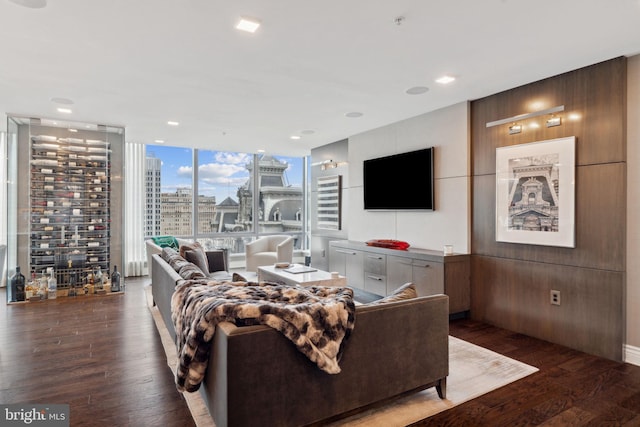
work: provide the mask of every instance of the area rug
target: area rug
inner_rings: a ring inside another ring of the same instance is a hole
[[[352,416],[331,424],[331,426],[372,426],[377,427],[404,426],[426,418],[487,393],[538,371],[535,367],[523,363],[454,337],[449,336],[449,375],[447,381],[447,397],[444,401],[438,397],[434,387],[396,400],[385,405]],[[146,291],[148,305],[160,335],[167,358],[167,363],[174,375],[177,361],[176,348],[157,308],[152,303],[151,290],[148,285]],[[216,427],[199,393],[183,393],[197,427]]]

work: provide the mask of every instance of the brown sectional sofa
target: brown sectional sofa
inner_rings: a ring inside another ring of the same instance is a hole
[[[435,386],[441,398],[445,398],[448,367],[448,296],[434,295],[384,304],[357,306],[354,330],[347,342],[340,364],[342,372],[336,375],[330,375],[320,370],[277,331],[267,326],[250,326],[238,327],[226,321],[218,325],[211,348],[211,355],[205,379],[200,390],[217,427],[266,425],[287,427],[322,423],[399,395]],[[152,265],[153,271],[152,291],[154,300],[171,335],[175,340],[175,332],[171,317],[171,296],[178,281],[183,280],[159,255],[153,255]]]

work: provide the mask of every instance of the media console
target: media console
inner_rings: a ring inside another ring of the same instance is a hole
[[[440,251],[410,248],[406,250],[396,250],[366,245],[364,242],[340,240],[329,242],[329,265],[331,271],[336,271],[345,276],[350,287],[357,288],[380,295],[388,295],[400,286],[408,282],[415,283],[419,296],[443,293],[449,295],[450,313],[464,313],[470,309],[470,256],[466,254],[445,255]]]

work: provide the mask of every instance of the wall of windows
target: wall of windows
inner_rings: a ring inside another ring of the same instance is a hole
[[[280,156],[193,149],[155,145],[146,145],[146,196],[145,237],[157,235],[170,235],[197,239],[207,248],[226,248],[231,255],[231,260],[237,259],[241,262],[245,244],[260,235],[273,234],[289,234],[296,238],[295,248],[300,251],[308,248],[305,207],[306,193],[306,158],[296,158]]]

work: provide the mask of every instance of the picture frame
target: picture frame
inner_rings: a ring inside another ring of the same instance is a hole
[[[575,136],[496,148],[496,241],[514,243],[575,248]]]
[[[318,229],[333,230],[341,230],[341,211],[342,197],[341,193],[342,183],[342,175],[332,175],[334,176],[317,177],[317,204],[316,208],[318,221],[317,225]]]

